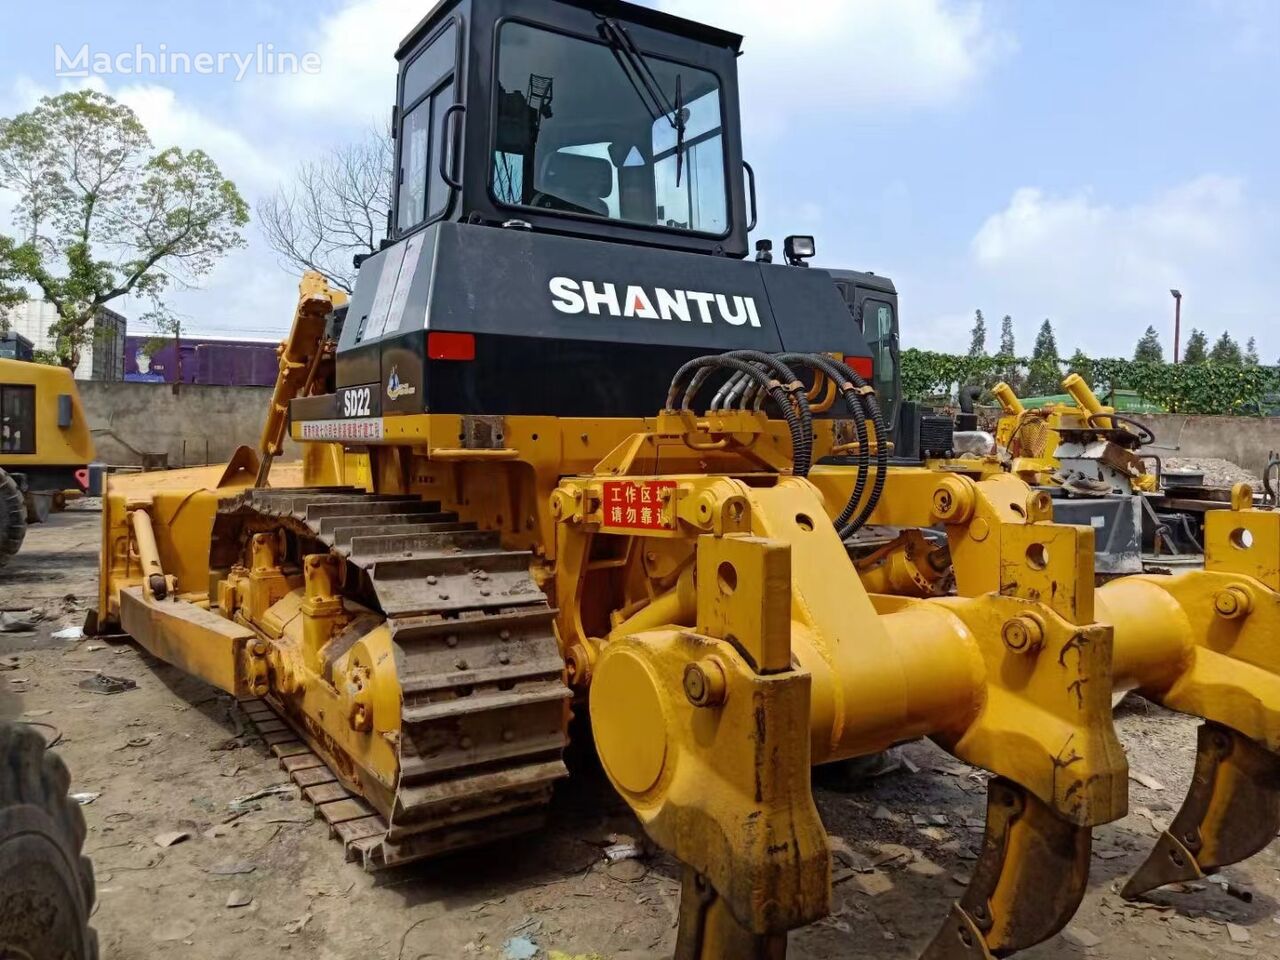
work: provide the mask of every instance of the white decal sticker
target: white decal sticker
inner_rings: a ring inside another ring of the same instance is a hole
[[[319,420],[301,421],[301,439],[305,441],[341,441],[358,442],[379,441],[383,439],[383,420],[377,418],[343,420]]]

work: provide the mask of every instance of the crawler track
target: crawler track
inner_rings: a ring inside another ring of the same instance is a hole
[[[502,549],[496,531],[481,531],[433,503],[406,496],[371,495],[347,489],[252,490],[221,503],[214,531],[214,558],[242,552],[246,532],[282,528],[298,540],[299,554],[330,551],[347,564],[345,593],[385,617],[392,633],[401,693],[398,782],[391,803],[360,794],[359,784],[345,781],[301,723],[265,701],[248,701],[244,708],[291,777],[344,844],[348,857],[373,870],[529,831],[542,825],[554,782],[567,774],[561,755],[567,736],[569,692],[553,627],[554,612],[529,573],[529,553]]]

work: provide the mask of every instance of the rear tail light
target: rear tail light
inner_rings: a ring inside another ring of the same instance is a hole
[[[873,362],[871,357],[861,356],[854,356],[850,357],[846,357],[844,361],[848,367],[865,380],[870,381],[873,377]]]
[[[475,335],[470,333],[465,333],[430,331],[427,337],[427,358],[433,360],[471,361],[475,359]]]

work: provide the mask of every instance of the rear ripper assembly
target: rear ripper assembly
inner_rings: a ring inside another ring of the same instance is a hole
[[[751,176],[738,176],[737,36],[628,4],[527,0],[514,20],[507,0],[452,0],[439,6],[402,44],[397,133],[402,159],[390,245],[364,261],[350,304],[315,275],[306,276],[258,451],[242,448],[224,468],[114,478],[106,491],[96,629],[122,628],[153,654],[239,697],[351,857],[373,870],[539,828],[558,778],[572,709],[586,710],[604,771],[653,840],[685,864],[676,954],[682,960],[784,957],[787,931],[826,916],[831,906],[831,852],[811,794],[810,769],[927,735],[958,758],[991,771],[986,832],[971,884],[923,955],[935,959],[1003,957],[1052,937],[1071,917],[1086,889],[1091,828],[1126,813],[1127,765],[1110,717],[1113,689],[1128,689],[1204,720],[1192,792],[1125,894],[1199,876],[1262,849],[1280,820],[1280,656],[1269,641],[1280,627],[1280,512],[1253,508],[1247,487],[1206,518],[1206,569],[1175,578],[1125,577],[1095,589],[1093,529],[1053,523],[1050,499],[1010,474],[969,477],[911,460],[912,410],[895,392],[892,285],[879,278],[745,259]],[[632,312],[557,308],[556,277],[751,302],[759,325]],[[444,119],[438,141],[420,139],[422,108]],[[300,465],[279,461],[286,434],[303,446]]]

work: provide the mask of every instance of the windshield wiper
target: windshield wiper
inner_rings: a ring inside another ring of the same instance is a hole
[[[686,124],[686,111],[683,102],[681,75],[676,76],[674,105],[668,98],[644,57],[624,27],[613,18],[601,17],[600,32],[610,47],[620,59],[623,70],[653,120],[666,117],[676,133],[676,187],[680,184],[682,170]]]

